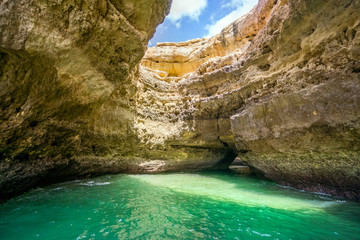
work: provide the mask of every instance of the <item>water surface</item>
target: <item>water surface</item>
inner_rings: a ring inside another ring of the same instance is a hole
[[[162,174],[156,175],[109,175],[89,180],[73,181],[34,190],[0,205],[0,239],[8,240],[29,239],[171,239],[360,239],[360,204],[317,194],[307,193],[279,186],[271,182],[251,177],[240,177],[224,172],[205,172],[201,173]]]

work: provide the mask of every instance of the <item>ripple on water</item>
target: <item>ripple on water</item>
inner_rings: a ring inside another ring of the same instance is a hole
[[[291,189],[280,187],[273,183],[249,177],[236,177],[228,173],[207,173],[144,175],[121,175],[105,176],[89,180],[81,180],[59,184],[35,190],[0,205],[0,239],[171,239],[356,239],[360,234],[360,207],[358,203],[344,201],[327,196],[305,193]]]

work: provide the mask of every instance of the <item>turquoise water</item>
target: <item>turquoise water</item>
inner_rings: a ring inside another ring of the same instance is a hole
[[[207,172],[203,173],[192,173],[149,175],[114,175],[53,185],[48,187],[34,190],[0,205],[0,240],[47,239],[213,239],[360,239],[360,204],[336,199],[329,196],[307,193],[281,187],[271,182],[250,177],[239,177],[223,172]]]

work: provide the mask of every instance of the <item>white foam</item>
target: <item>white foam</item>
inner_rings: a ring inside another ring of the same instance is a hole
[[[108,185],[111,183],[109,182],[100,182],[90,181],[85,183],[81,183],[78,185],[89,186],[99,186]]]

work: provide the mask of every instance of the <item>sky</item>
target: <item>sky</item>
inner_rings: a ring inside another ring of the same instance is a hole
[[[205,37],[208,38],[213,36],[220,32],[225,27],[242,16],[250,11],[256,4],[259,0],[173,0],[170,12],[163,23],[157,27],[154,37],[149,41],[149,46],[155,46],[157,42],[180,42],[192,39]]]

